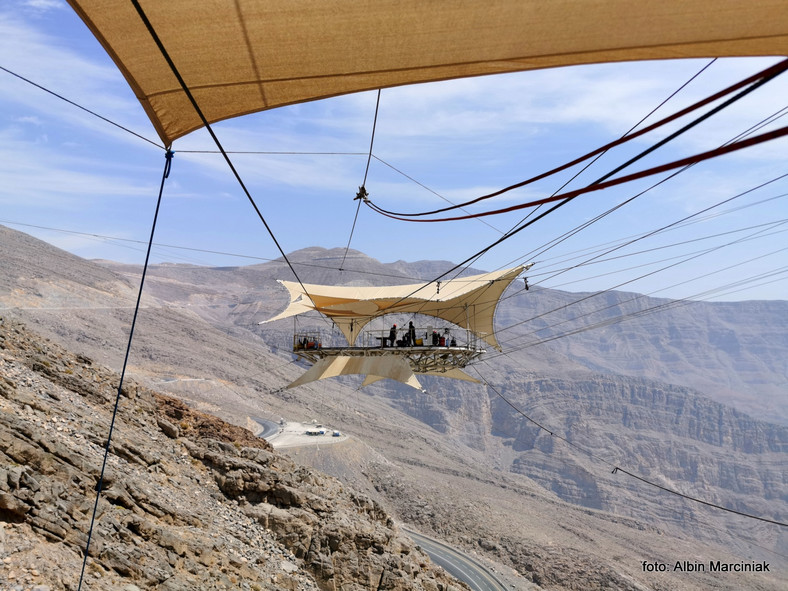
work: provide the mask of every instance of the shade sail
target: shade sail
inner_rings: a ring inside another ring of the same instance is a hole
[[[361,375],[374,376],[372,380],[365,381],[362,386],[380,379],[393,379],[420,390],[421,386],[406,360],[398,357],[365,357],[334,356],[321,359],[299,378],[286,387],[291,388],[327,378],[343,375]]]
[[[500,349],[494,333],[494,314],[500,298],[506,288],[526,267],[520,266],[515,268],[439,282],[392,286],[365,287],[304,284],[287,281],[278,281],[289,290],[291,300],[289,306],[281,313],[265,322],[271,322],[315,310],[331,319],[343,333],[349,344],[353,344],[364,326],[375,318],[388,314],[421,314],[442,319],[469,330],[496,348]]]
[[[423,389],[416,375],[407,362],[402,358],[393,356],[385,357],[364,357],[334,356],[321,359],[300,377],[287,386],[288,389],[327,378],[343,375],[366,375],[361,388],[384,379],[393,379],[419,390]],[[441,372],[425,372],[417,375],[432,375],[477,383],[482,383],[458,368],[452,368]]]
[[[730,56],[788,55],[788,2],[777,0],[501,0],[137,0],[209,122],[280,106],[365,90],[423,82],[568,65],[632,60]],[[135,92],[165,145],[203,125],[130,0],[68,0],[111,56]]]

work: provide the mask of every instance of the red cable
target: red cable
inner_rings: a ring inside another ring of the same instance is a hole
[[[445,221],[471,218],[511,210],[504,210],[469,216],[436,220],[408,220],[404,218],[432,215],[468,206],[502,194],[511,190],[525,186],[571,167],[598,154],[652,131],[745,86],[763,78],[774,76],[788,69],[788,58],[730,86],[651,125],[636,132],[622,137],[570,162],[521,182],[463,203],[431,211],[418,213],[410,213],[394,212],[381,208],[370,201],[366,202],[376,211],[391,218],[406,221]],[[521,207],[529,207],[557,199],[548,199],[525,204]]]
[[[565,199],[570,199],[583,194],[608,188],[621,184],[703,161],[781,137],[788,135],[788,125],[776,130],[723,146],[709,151],[654,167],[635,173],[604,182],[587,186],[583,188],[529,202],[495,210],[462,216],[432,219],[412,219],[388,212],[367,201],[367,204],[375,211],[387,217],[401,221],[418,222],[439,222],[463,220],[505,213]]]

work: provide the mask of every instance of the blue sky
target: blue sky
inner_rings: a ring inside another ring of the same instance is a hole
[[[665,62],[591,65],[383,90],[372,159],[366,186],[373,201],[390,210],[420,211],[475,197],[533,176],[616,139],[712,60],[678,60]],[[572,291],[618,289],[674,298],[787,299],[788,253],[788,180],[778,180],[720,206],[682,226],[633,243],[592,262],[587,261],[624,240],[646,234],[788,173],[788,143],[784,138],[697,165],[557,245],[547,248],[551,241],[655,183],[657,177],[580,197],[492,250],[473,266],[488,270],[536,261],[529,274],[530,283]],[[150,226],[164,160],[163,151],[5,72],[0,73],[0,222],[82,256],[141,263]],[[286,253],[306,246],[346,247],[357,205],[353,198],[364,177],[377,93],[368,92],[246,116],[215,125],[215,132],[230,151],[300,152],[296,154],[232,155],[233,161]],[[115,65],[64,1],[9,1],[0,6],[0,65],[158,143],[154,130]],[[184,248],[155,247],[153,261],[219,265],[243,265],[280,255],[219,154],[190,154],[189,150],[216,150],[207,133],[198,131],[176,142],[172,173],[167,183],[155,242]],[[362,206],[351,246],[384,262],[441,259],[459,262],[500,237],[528,212],[457,222],[417,224],[388,220]],[[636,164],[631,171],[716,147],[788,105],[788,73]],[[776,62],[776,58],[719,59],[657,113],[663,116]],[[568,187],[576,188],[595,179],[668,134],[664,130],[636,140],[633,146],[609,152]],[[491,205],[502,207],[554,193],[577,169],[497,198]],[[763,130],[785,125],[786,117]],[[187,249],[233,253],[227,256]]]

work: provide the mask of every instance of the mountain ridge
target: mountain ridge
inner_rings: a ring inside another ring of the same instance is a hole
[[[143,381],[157,380],[195,408],[206,410],[241,425],[251,416],[297,416],[329,422],[374,447],[377,456],[359,466],[342,456],[344,447],[290,450],[291,457],[342,477],[370,494],[400,519],[419,524],[467,549],[495,557],[528,578],[571,589],[571,577],[561,577],[560,568],[573,573],[581,558],[551,560],[543,545],[560,538],[562,548],[581,547],[589,559],[652,588],[675,588],[677,581],[644,574],[637,556],[668,561],[690,556],[773,557],[769,552],[787,553],[786,535],[729,518],[644,490],[546,435],[530,432],[524,418],[505,406],[491,388],[439,379],[425,379],[426,394],[391,383],[373,385],[359,392],[353,378],[329,380],[295,390],[281,390],[301,372],[290,362],[291,323],[256,324],[282,310],[288,298],[275,282],[282,265],[255,268],[191,269],[181,276],[179,266],[151,267],[146,284],[148,308],[143,309],[132,355],[132,372]],[[674,386],[645,377],[615,375],[611,358],[597,358],[593,368],[577,354],[590,355],[602,337],[566,344],[571,337],[504,355],[478,366],[492,385],[551,430],[603,457],[636,462],[647,477],[684,493],[783,520],[787,507],[785,471],[779,457],[786,442],[785,428],[750,418],[751,442],[733,446],[721,436],[720,447],[702,439],[739,416],[704,402],[688,385]],[[118,342],[129,318],[118,311],[84,309],[76,311],[18,310],[13,312],[47,335],[108,359],[117,356]],[[535,288],[517,291],[498,308],[498,325],[508,326],[579,299],[576,295]],[[754,333],[767,323],[766,358],[758,362],[768,385],[780,377],[780,338],[782,302],[756,325],[744,328],[740,350],[748,351]],[[621,336],[604,333],[609,345],[629,347],[648,339],[649,323]],[[707,574],[681,584],[686,588],[736,588],[741,581],[709,578]],[[626,396],[639,388],[671,403],[637,405]],[[671,544],[646,546],[637,537],[637,531],[656,531]],[[346,281],[368,280],[369,274],[320,270],[304,277],[342,275]],[[645,348],[624,357],[642,362],[655,358],[659,339]],[[705,350],[697,345],[708,332],[693,329],[688,332],[696,357]],[[698,315],[673,317],[679,330],[698,322]],[[740,478],[750,489],[726,490],[724,478]],[[705,373],[729,366],[730,351],[724,358],[702,368]],[[668,433],[680,410],[685,418],[684,432]],[[473,511],[467,497],[497,499]],[[132,284],[138,269],[124,266],[119,277]],[[751,404],[783,403],[785,398],[763,396]],[[757,438],[773,432],[774,450]],[[688,437],[690,420],[703,438]],[[539,510],[556,523],[539,525]],[[571,526],[563,515],[573,515],[584,525]],[[375,270],[392,271],[381,263],[365,261]],[[555,510],[546,500],[571,504]],[[573,510],[594,512],[592,522]],[[527,331],[509,330],[518,338],[528,338]],[[762,448],[758,453],[744,453],[746,445]],[[760,581],[754,588],[779,588]],[[615,539],[626,540],[631,548],[623,548]],[[457,516],[450,508],[468,507]],[[90,336],[106,329],[104,338]],[[615,304],[617,295],[603,294]],[[757,358],[764,348],[748,353]]]

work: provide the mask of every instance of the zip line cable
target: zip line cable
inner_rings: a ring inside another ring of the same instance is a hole
[[[525,334],[515,336],[509,339],[504,343],[511,348],[487,357],[485,361],[491,361],[503,355],[507,356],[512,353],[526,349],[531,347],[588,331],[613,325],[638,317],[697,302],[706,297],[710,297],[726,290],[781,275],[786,273],[788,267],[783,267],[746,278],[695,294],[687,298],[676,300],[669,300],[653,306],[603,320],[547,337],[542,338],[520,345],[512,345],[515,341],[556,327],[595,314],[652,296],[665,288],[644,295],[640,294],[626,300],[620,301],[553,324],[535,330]],[[745,261],[707,274],[703,276],[674,284],[670,288],[678,286],[740,266],[750,261]],[[776,254],[787,249],[782,249],[751,259],[755,260]],[[579,303],[590,298],[582,298],[548,313]],[[527,321],[523,321],[495,333],[499,334]],[[774,279],[757,285],[760,285],[776,282],[783,279]],[[548,314],[546,313],[534,318]]]
[[[653,146],[614,170],[587,186],[582,188],[516,205],[494,210],[461,216],[446,218],[422,220],[418,219],[409,219],[384,213],[370,205],[372,209],[387,217],[401,221],[428,223],[456,221],[506,213],[558,201],[563,199],[570,200],[587,193],[603,190],[661,173],[696,164],[711,159],[783,137],[788,135],[788,125],[778,129],[755,136],[745,140],[740,140],[719,148],[714,149],[643,170],[610,180],[606,179],[653,151],[658,145]],[[673,135],[657,144],[663,144],[678,136]],[[697,120],[693,125],[701,122]]]
[[[692,166],[688,166],[654,184],[644,191],[629,199],[609,209],[591,220],[588,221],[541,246],[503,265],[502,268],[515,264],[520,260],[533,259],[541,255],[550,250],[562,242],[577,234],[584,229],[605,217],[644,193],[651,190]],[[762,120],[758,123],[731,139],[723,145],[727,145],[739,138],[745,137],[750,134],[771,122],[775,121],[787,113],[783,113],[788,107],[786,107]]]
[[[113,122],[108,119],[96,114],[96,113],[78,105],[72,101],[64,98],[59,95],[48,90],[41,86],[31,82],[25,78],[11,72],[4,68],[1,68],[13,75],[18,77],[23,80],[32,84],[64,100],[86,111],[87,112],[92,114],[114,125],[139,137],[143,137]],[[272,154],[276,153],[285,154],[310,154],[309,152],[235,152],[238,153],[263,153]],[[315,152],[311,154],[350,154],[357,155],[361,153],[337,153],[319,152]],[[405,174],[400,171],[379,158],[375,158],[400,173]],[[713,61],[706,65],[703,69],[690,79],[690,81],[693,79],[714,62]],[[656,107],[651,113],[641,120],[641,122],[644,120],[660,107]],[[370,150],[370,154],[368,158],[367,167],[367,172],[369,167],[369,158],[371,158],[371,148]],[[666,102],[670,98],[676,94],[677,90],[673,95],[664,101],[660,106]],[[404,175],[408,178],[419,184],[421,184],[414,180],[416,179],[412,179],[406,175]],[[685,86],[690,82],[688,80],[679,90]],[[202,152],[200,151],[194,150],[188,152]],[[248,257],[251,258],[255,258],[260,259],[259,257]],[[761,124],[761,127],[767,123],[768,122]],[[373,129],[373,140],[374,138],[374,127]],[[235,256],[245,256],[243,255],[232,255]],[[377,117],[377,107],[376,109],[376,119]],[[207,252],[216,252],[214,251],[204,251]],[[219,254],[228,254],[226,253],[216,253]],[[146,141],[151,141],[144,138],[141,139],[146,139]],[[201,249],[193,249],[198,251]],[[371,143],[370,148],[373,147]],[[601,156],[600,153],[597,157]],[[365,175],[365,181],[366,179],[366,173]],[[345,253],[347,255],[347,249]],[[778,116],[774,119],[779,118]],[[639,124],[638,122],[635,127]],[[744,132],[745,134],[748,132]],[[378,98],[379,101],[379,95]],[[358,209],[357,212],[358,215]],[[355,221],[354,224],[355,227]],[[154,142],[149,142],[152,143]],[[420,185],[423,186],[425,185]],[[175,248],[177,247],[172,247]],[[264,260],[266,259],[261,259]]]
[[[638,294],[628,299],[616,302],[604,307],[592,310],[580,315],[572,317],[512,338],[506,343],[511,346],[514,341],[525,338],[570,322],[574,322],[582,318],[603,312],[612,308],[617,308],[646,298],[650,298],[662,291],[697,281],[753,262],[786,251],[787,247],[746,260],[705,274],[697,277],[670,285],[646,294]],[[670,300],[670,302],[686,300],[690,303],[700,298],[722,290],[770,277],[783,272],[784,267],[764,273],[695,294],[689,298],[678,300]],[[621,321],[640,314],[644,310],[650,310],[651,308],[639,310],[604,320],[599,322]],[[550,313],[558,311],[590,298],[584,298],[533,318],[537,319]],[[524,349],[546,341],[539,340],[534,342],[516,346],[510,352]],[[495,333],[499,334],[530,321],[531,320],[513,324]],[[667,306],[666,302],[661,304],[657,307]],[[563,338],[563,333],[555,338]],[[492,359],[500,355],[499,354],[487,359]],[[552,337],[547,337],[551,340],[556,340]],[[571,334],[575,334],[574,329]]]
[[[650,117],[660,109],[698,77],[718,59],[714,58],[706,64],[697,72],[637,122],[628,129],[618,140],[624,140],[629,135]],[[608,152],[610,148],[607,148],[600,152],[578,172],[560,186],[552,195],[556,195],[570,183],[578,177]],[[512,230],[525,221],[531,215],[529,214],[513,226]]]
[[[120,125],[77,104],[39,85],[32,82],[27,79],[4,68],[2,68],[11,74],[69,103],[76,106],[81,109],[130,133],[143,139],[150,141]],[[360,155],[364,153],[356,153],[346,152],[342,153],[338,152],[280,152],[266,151],[244,152],[233,152],[231,151],[227,153],[245,153],[268,154],[322,154],[320,155],[335,154]],[[699,75],[703,71],[711,65],[715,60],[713,60],[697,73],[669,97],[666,99],[657,107],[637,124],[632,129],[647,118],[668,100],[684,87],[693,79]],[[406,174],[376,156],[372,155],[378,160],[403,175],[410,180],[431,191],[435,194],[444,199],[444,198]],[[205,252],[209,252],[215,254],[227,254],[231,256],[235,256],[255,259],[258,260],[271,260],[260,257],[248,257],[245,255],[240,255],[229,253],[225,253],[214,251],[206,251]],[[749,130],[740,135],[745,135],[751,130],[762,127],[770,122],[767,120],[758,125],[754,126]],[[779,118],[785,114],[784,112],[781,116],[779,111],[778,113],[772,116],[772,121]],[[206,150],[185,150],[181,152],[210,152]],[[184,247],[178,247],[170,245],[168,246],[172,248],[186,248]],[[220,153],[216,151],[209,151],[212,153]],[[201,251],[201,249],[192,249],[197,251]],[[111,237],[106,237],[107,239],[111,239]],[[307,265],[306,263],[302,263],[303,265]],[[59,229],[54,229],[59,231]]]
[[[496,332],[498,334],[548,315],[554,313],[615,290],[623,286],[682,264],[723,248],[749,240],[755,236],[771,228],[768,228],[757,231],[747,237],[740,238],[731,242],[713,247],[685,257],[680,261],[673,263],[656,270],[618,284],[605,290],[593,293],[533,317],[508,326]],[[775,252],[780,252],[786,249],[781,249]],[[783,225],[788,222],[782,222]]]
[[[537,319],[548,314],[565,309],[572,305],[576,304],[596,296],[601,295],[628,283],[641,279],[647,276],[652,275],[687,261],[695,259],[702,255],[719,249],[723,247],[753,239],[753,237],[766,231],[774,227],[784,224],[784,220],[755,226],[755,227],[770,226],[755,233],[750,237],[742,238],[726,244],[711,249],[707,249],[699,253],[693,253],[693,256],[683,255],[684,259],[678,263],[667,266],[629,281],[625,282],[601,292],[596,292],[579,300],[576,300],[565,305],[543,313],[539,315],[514,324],[497,331],[496,334],[500,334],[514,327]],[[647,234],[649,235],[664,231],[672,226],[684,223],[688,220],[712,209],[749,193],[781,178],[788,175],[783,175],[783,177],[778,177],[749,190],[738,194],[732,197],[697,212],[664,227]],[[519,294],[514,294],[500,299],[500,301],[504,301]],[[498,305],[499,301],[495,301],[492,305]],[[483,309],[489,309],[489,305],[488,307]],[[609,252],[616,249],[611,249]],[[629,243],[636,241],[634,240]]]
[[[156,144],[134,132],[84,107],[49,90],[42,86],[35,83],[4,68],[3,69],[9,73],[79,108],[101,119],[151,143]],[[228,151],[228,153],[242,153],[265,154],[322,154],[320,155],[333,154],[361,155],[364,153],[355,153],[347,152],[343,153],[337,152],[272,152],[274,151],[236,152]],[[636,125],[632,129],[636,127],[663,105],[680,90],[707,68],[716,60],[716,58],[705,66],[681,87],[654,109]],[[435,192],[376,156],[372,155],[378,160],[411,180],[442,198],[445,199]],[[248,257],[245,255],[240,255],[229,253],[223,253],[215,251],[203,251],[215,254],[228,254],[232,256],[244,257],[259,260],[271,260],[258,257]],[[763,126],[769,123],[768,119],[758,125],[754,126],[740,135],[745,135],[752,130]],[[773,121],[783,116],[780,112],[771,116]],[[183,150],[180,152],[210,152],[206,150]],[[170,246],[173,248],[185,248],[183,247]],[[216,151],[209,151],[212,153],[220,153]],[[781,111],[786,111],[787,107]],[[199,251],[202,249],[195,249],[194,250]],[[110,236],[105,238],[111,239]]]
[[[83,581],[100,497],[102,490],[106,466],[108,459],[113,431],[118,412],[120,398],[129,358],[144,285],[147,268],[149,263],[151,250],[162,199],[164,184],[170,173],[173,155],[172,151],[168,149],[165,154],[166,160],[152,223],[147,252],[136,300],[135,310],[133,316],[117,391],[100,473],[96,488],[96,496],[86,542],[78,587],[78,591],[82,588]]]
[[[728,198],[655,230],[634,236],[629,240],[622,243],[618,243],[613,247],[601,253],[597,251],[596,256],[559,272],[554,272],[550,277],[540,280],[537,286],[567,271],[587,265],[601,257],[641,240],[664,232],[670,229],[683,226],[693,222],[689,221],[715,208],[730,202],[787,177],[788,172]],[[533,253],[542,254],[555,246],[555,239],[542,247],[542,251],[535,250],[525,256],[529,257]],[[575,233],[588,226],[589,221],[570,232]],[[621,206],[620,204],[600,215],[606,215]],[[674,176],[677,172],[649,188],[646,191]],[[563,241],[567,235],[566,234],[559,238]],[[628,204],[634,197],[624,202]],[[730,211],[738,211],[737,207]],[[596,217],[592,222],[600,217]],[[643,193],[639,193],[636,197]]]
[[[569,168],[589,158],[647,133],[679,118],[733,92],[749,85],[744,91],[707,112],[687,127],[683,128],[652,146],[647,151],[613,171],[604,178],[611,176],[632,163],[660,147],[690,127],[696,125],[784,72],[788,67],[788,58],[732,85],[700,101],[634,133],[622,137],[596,149],[572,161],[519,183],[504,188],[498,191],[449,207],[427,212],[414,213],[394,212],[376,206],[372,207],[381,214],[389,214],[396,219],[432,215],[471,205],[532,183]]]
[[[562,441],[577,450],[602,463],[613,468],[612,473],[622,472],[648,485],[691,501],[724,511],[748,518],[788,528],[788,523],[778,521],[739,511],[684,494],[653,482],[629,471],[578,445],[545,426],[531,417],[507,398],[496,388],[474,367],[482,382],[518,414],[551,436]]]
[[[637,122],[628,129],[618,140],[623,140],[638,127],[667,103],[699,76],[714,63],[718,59],[715,57],[705,65],[697,72]],[[583,167],[557,189],[553,192],[551,196],[556,195],[595,163],[605,154],[609,151],[609,148],[600,152]],[[539,204],[534,210],[530,212],[518,222],[512,226],[509,231],[511,231],[524,222],[541,208]],[[479,257],[469,264],[474,264],[482,255],[479,255]],[[509,265],[503,265],[504,268]]]
[[[788,274],[788,267],[783,267],[771,271],[746,278],[695,294],[689,298],[668,300],[656,305],[619,316],[599,321],[593,324],[587,325],[556,335],[544,338],[518,346],[511,350],[495,354],[486,359],[490,361],[498,357],[563,338],[580,334],[587,331],[614,325],[632,319],[667,310],[674,307],[679,307],[703,301],[699,298],[706,298],[718,295],[728,289],[753,282],[757,280],[769,279],[779,275]],[[788,276],[780,279],[773,279],[762,284],[772,283],[788,279]],[[625,303],[647,296],[639,296],[621,303]],[[682,282],[687,284],[693,280]],[[605,308],[593,312],[603,311]],[[528,334],[535,334],[538,330]]]
[[[634,157],[581,190],[573,191],[542,200],[543,202],[560,201],[547,210],[512,230],[434,279],[429,283],[434,283],[505,241],[570,202],[582,193],[622,183],[627,178],[633,180],[642,176],[643,172],[605,182],[611,176],[694,127],[700,123],[768,82],[788,68],[788,58],[778,64],[731,87],[738,88],[752,80],[757,80],[740,92]],[[708,158],[719,155],[788,134],[788,126],[779,130],[734,143],[703,154],[680,160],[648,170],[649,175],[696,163],[701,156]]]
[[[535,261],[543,270],[548,263],[548,267],[545,271],[530,273],[529,276],[536,277],[554,272],[549,267],[566,263],[590,254],[596,254],[605,251],[612,246],[617,246],[634,239],[645,237],[646,233],[627,236],[616,240],[557,255],[547,259]],[[665,233],[677,229],[682,228],[737,211],[755,206],[778,199],[788,197],[788,193],[784,193],[763,200],[727,210],[723,212],[702,217],[685,222],[664,230],[658,231],[655,235]],[[504,267],[513,265],[520,258],[529,258],[528,254],[504,265]],[[620,255],[623,257],[628,255]]]
[[[372,157],[375,133],[378,116],[381,93],[381,89],[378,89],[370,143],[364,177],[361,185],[355,198],[358,202],[357,208],[344,254],[338,270],[342,271],[352,239],[358,218],[362,202],[368,195],[366,188],[366,183]]]
[[[569,268],[572,269],[585,265],[601,257],[621,249],[634,243],[672,228],[708,211],[751,193],[780,180],[788,177],[788,173],[784,174],[764,182],[745,191],[739,193],[729,198],[684,217],[676,221],[621,244],[607,250]],[[554,278],[568,270],[564,270],[556,273],[541,281],[540,283]]]
[[[778,226],[787,222],[788,219],[784,219],[772,221],[709,235],[698,238],[663,245],[630,253],[615,256],[603,259],[598,259],[587,263],[587,265],[593,265],[645,254],[698,242],[704,241],[761,227],[768,226]],[[577,279],[559,284],[552,284],[550,288],[555,289],[576,283],[582,282],[602,277],[616,274],[678,258],[685,255],[681,254],[663,259],[649,262],[588,277]],[[550,274],[547,272],[530,274],[532,279],[541,275]],[[573,269],[576,267],[568,267],[558,270],[560,272]],[[765,236],[771,236],[788,230],[781,230]],[[533,285],[541,285],[540,281]]]

